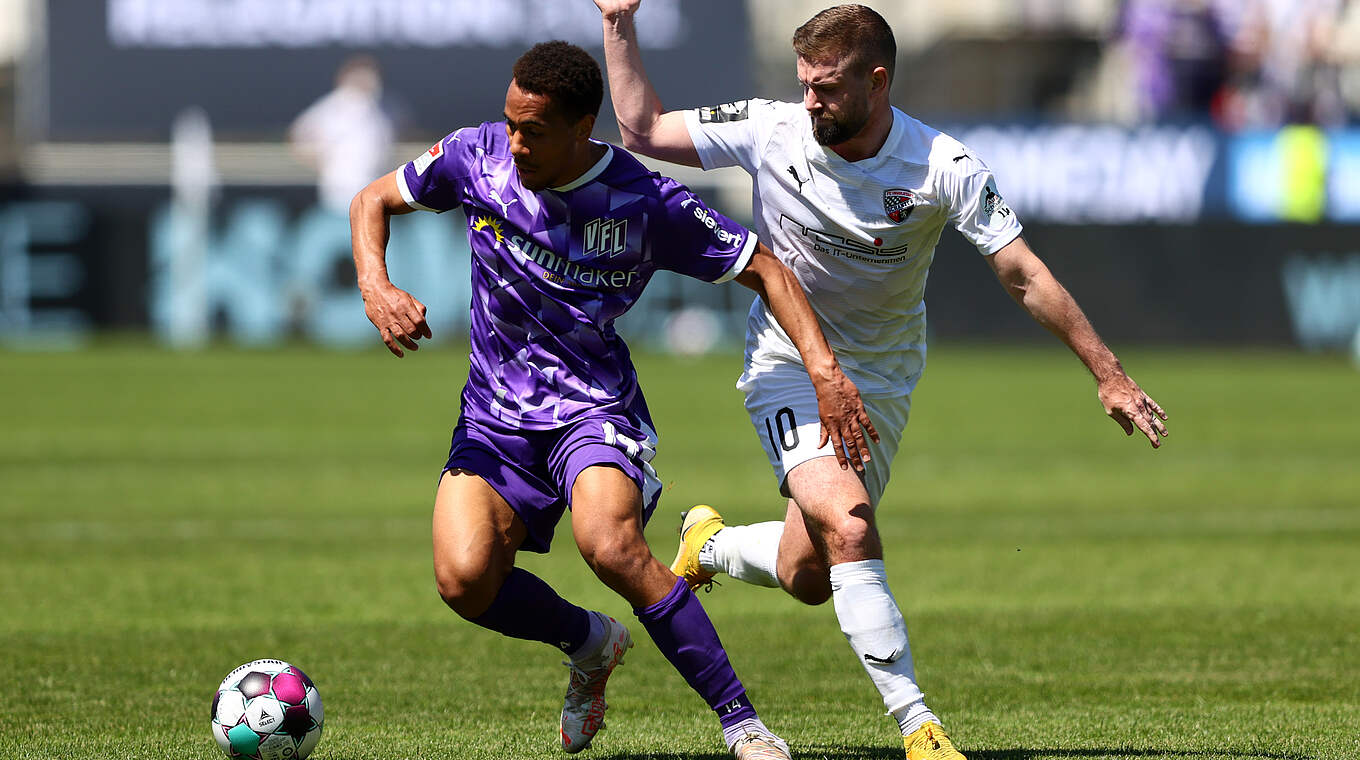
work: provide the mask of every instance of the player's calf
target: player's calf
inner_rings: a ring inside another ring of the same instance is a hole
[[[829,568],[815,554],[787,559],[781,550],[778,567],[778,575],[781,586],[786,592],[802,603],[812,606],[821,605],[831,599],[832,591],[829,576]]]

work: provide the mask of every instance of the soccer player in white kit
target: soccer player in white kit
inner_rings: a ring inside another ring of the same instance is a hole
[[[753,176],[756,230],[800,281],[842,368],[858,387],[870,417],[865,434],[831,447],[821,421],[826,418],[795,348],[758,298],[748,320],[745,369],[737,383],[788,504],[784,521],[727,527],[712,507],[696,506],[683,518],[681,547],[672,570],[697,587],[720,572],[756,585],[780,587],[808,605],[832,600],[842,630],[902,731],[908,760],[960,760],[916,683],[905,623],[887,583],[874,514],[910,410],[910,396],[924,369],[926,345],[924,290],[934,248],[946,223],[954,227],[976,246],[1014,299],[1076,354],[1093,374],[1104,410],[1130,435],[1140,430],[1156,448],[1167,433],[1165,412],[1129,378],[1077,305],[1021,237],[1021,224],[1002,198],[990,170],[965,146],[892,107],[888,99],[896,51],[891,29],[879,14],[861,5],[842,5],[820,12],[794,33],[803,103],[751,100],[685,111],[665,111],[643,70],[633,17],[641,0],[594,0],[603,14],[605,51],[612,98],[624,143],[631,151],[703,169],[739,165]]]

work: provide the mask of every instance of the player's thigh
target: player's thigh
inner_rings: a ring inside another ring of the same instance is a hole
[[[575,478],[571,493],[573,535],[583,550],[586,546],[607,541],[644,542],[642,520],[643,510],[642,493],[635,481],[617,467],[605,463],[586,467]]]
[[[525,525],[499,493],[481,477],[468,471],[455,469],[443,473],[437,493],[433,517],[433,543],[435,572],[441,595],[447,599],[470,596],[486,597],[489,592],[492,598],[514,565],[515,555],[526,534]]]
[[[576,477],[572,492],[572,532],[584,559],[602,581],[636,608],[648,607],[664,598],[675,587],[676,577],[650,553],[643,531],[643,493],[636,482],[612,463],[587,467]]]
[[[794,501],[798,504],[809,533],[814,535],[822,556],[829,565],[882,557],[881,543],[877,533],[872,501],[861,476],[852,469],[842,469],[834,458],[822,456],[801,463],[788,474],[788,486]]]
[[[815,390],[801,365],[787,365],[765,372],[744,385],[746,407],[783,495],[793,496],[789,486],[789,475],[806,462],[829,457],[836,467],[834,444],[820,445],[821,425]],[[871,458],[861,475],[848,468],[849,478],[861,478],[871,506],[876,506],[890,475],[891,467],[909,412],[909,396],[884,399],[864,398],[866,410],[880,436],[880,441],[867,441]]]
[[[637,414],[598,415],[577,421],[564,434],[549,458],[551,468],[569,502],[572,512],[573,536],[588,562],[597,554],[625,550],[649,555],[642,529],[656,504],[661,484],[650,463],[656,452],[657,439],[649,424]]]

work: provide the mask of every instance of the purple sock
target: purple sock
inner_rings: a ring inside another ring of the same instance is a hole
[[[513,568],[489,608],[471,622],[509,637],[544,642],[568,652],[576,651],[585,642],[590,630],[589,613],[584,609],[566,602],[546,583],[534,575],[519,568]]]
[[[756,716],[756,712],[747,698],[745,690],[730,664],[727,655],[709,618],[697,598],[682,579],[677,579],[675,586],[662,600],[646,608],[633,610],[659,649],[688,683],[717,714],[724,727]]]

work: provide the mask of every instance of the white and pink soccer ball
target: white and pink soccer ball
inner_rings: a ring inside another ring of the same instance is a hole
[[[215,740],[228,757],[255,760],[304,760],[320,741],[324,719],[321,697],[312,681],[299,669],[282,660],[262,659],[243,664],[231,671],[219,686],[212,705],[212,732]]]

